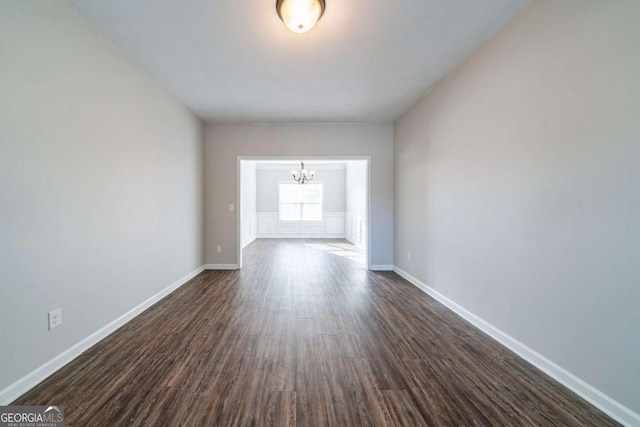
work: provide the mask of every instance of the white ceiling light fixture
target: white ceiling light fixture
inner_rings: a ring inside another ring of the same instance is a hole
[[[276,8],[278,15],[288,28],[292,31],[298,33],[304,33],[312,29],[323,15],[325,8],[325,0],[276,0]]]
[[[304,168],[304,162],[301,162],[301,167],[300,171],[294,170],[290,170],[294,180],[300,184],[305,184],[313,179],[316,172],[313,170],[310,171]]]

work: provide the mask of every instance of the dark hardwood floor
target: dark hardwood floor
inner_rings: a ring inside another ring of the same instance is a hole
[[[618,425],[611,419],[474,328],[394,273],[371,273],[363,268],[344,241],[330,241],[329,247],[311,241],[289,240],[260,240],[245,249],[245,267],[240,271],[206,271],[92,348],[18,400],[14,404],[64,404],[67,425],[82,426],[173,425],[202,426],[260,425],[342,426],[386,425],[433,426],[595,426]]]

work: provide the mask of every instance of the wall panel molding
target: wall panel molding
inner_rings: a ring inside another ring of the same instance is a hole
[[[324,212],[322,221],[278,221],[278,212],[257,212],[257,238],[345,238],[344,228],[345,220],[345,212]]]
[[[242,217],[241,222],[242,220],[241,233],[242,231],[241,240],[241,247],[243,248],[250,244],[257,238],[258,222],[258,214],[250,214]]]
[[[365,243],[366,229],[366,225],[363,219],[358,217],[354,212],[346,212],[344,219],[344,230],[345,238],[351,243],[355,246],[361,249],[364,249]]]

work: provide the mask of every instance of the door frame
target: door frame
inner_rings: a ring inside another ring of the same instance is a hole
[[[278,160],[289,161],[293,160],[300,161],[300,159],[325,160],[334,160],[341,161],[360,160],[366,162],[366,181],[367,185],[366,194],[366,206],[367,222],[366,237],[367,241],[365,247],[366,267],[369,271],[371,264],[371,156],[315,156],[304,155],[300,156],[237,156],[237,179],[236,202],[236,222],[237,268],[241,269],[243,265],[241,240],[242,220],[241,189],[241,169],[242,161]]]

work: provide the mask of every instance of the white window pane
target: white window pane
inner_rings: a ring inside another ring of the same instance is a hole
[[[299,190],[300,185],[296,183],[291,184],[280,184],[280,203],[295,203],[299,202],[300,198],[300,188]]]
[[[296,203],[280,203],[280,221],[295,221],[300,220],[300,205]]]
[[[302,204],[302,214],[303,220],[308,221],[322,221],[322,204]]]
[[[307,184],[302,191],[302,195],[301,200],[302,202],[313,203],[322,203],[323,184]]]
[[[321,203],[322,203],[323,199],[323,186],[324,185],[320,184],[316,186],[315,187],[313,197],[314,202]]]
[[[322,215],[323,183],[306,184],[302,185],[294,182],[284,182],[279,184],[279,204],[280,208],[279,217],[280,221],[322,221]]]

